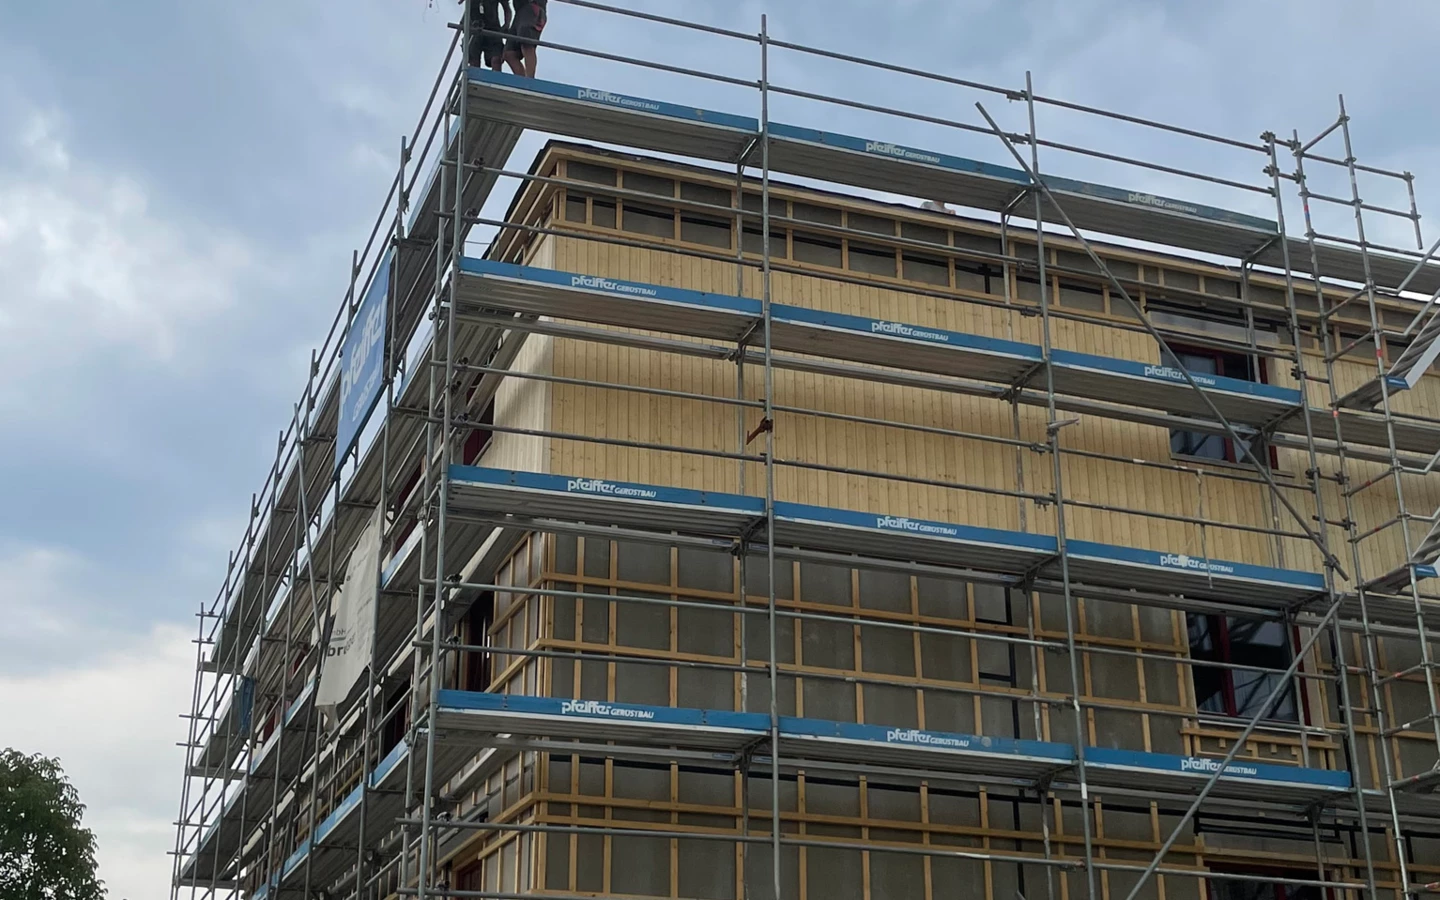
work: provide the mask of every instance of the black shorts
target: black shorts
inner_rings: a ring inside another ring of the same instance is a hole
[[[545,5],[529,0],[518,0],[511,36],[506,42],[506,53],[519,53],[524,46],[534,46],[540,39],[547,20]]]
[[[493,67],[502,58],[505,51],[506,40],[503,36],[480,33],[471,36],[468,58],[468,64],[473,67]],[[501,31],[497,25],[494,30]]]

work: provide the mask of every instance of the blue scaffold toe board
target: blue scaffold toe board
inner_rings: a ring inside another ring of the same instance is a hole
[[[766,512],[763,498],[573,476],[453,465],[449,500],[457,509],[549,521],[548,527],[563,529],[566,523],[629,527],[663,533],[734,537],[751,528]],[[860,555],[1013,574],[1027,573],[1058,556],[1058,542],[1054,536],[783,502],[775,503],[776,544],[808,550],[839,551]],[[1314,573],[1071,539],[1067,544],[1072,576],[1082,583],[1244,603],[1282,609],[1312,600],[1324,592],[1323,576]]]
[[[1051,355],[1056,368],[1056,390],[1063,393],[1099,400],[1209,418],[1214,416],[1205,400],[1185,379],[1185,373],[1176,367],[1114,358],[1065,350],[1054,350]],[[1259,427],[1299,408],[1301,396],[1298,390],[1252,381],[1191,372],[1191,376],[1220,413],[1233,423]]]
[[[761,302],[755,299],[469,258],[461,261],[460,295],[462,312],[495,309],[714,340],[734,341],[749,330],[761,313]],[[773,303],[772,336],[774,349],[867,365],[901,367],[911,371],[1016,385],[1037,371],[1045,356],[1038,345],[884,319],[877,319]],[[1187,414],[1209,416],[1209,407],[1176,368],[1057,349],[1052,356],[1057,369],[1056,390],[1068,395]],[[1231,422],[1258,427],[1274,421],[1299,405],[1297,390],[1237,379],[1191,373],[1213,403]]]
[[[1076,758],[1072,747],[1057,743],[971,735],[918,729],[789,717],[780,718],[781,757],[911,768],[978,776],[993,780],[1010,779],[1034,780],[1072,766]]]
[[[650,706],[614,702],[441,690],[436,724],[442,729],[489,734],[509,734],[530,737],[585,739],[601,741],[620,740],[642,745],[661,745],[737,751],[769,730],[769,716],[764,714]]]
[[[469,72],[470,114],[491,120],[571,137],[725,162],[737,162],[761,131],[755,118],[614,93],[607,90],[520,77],[473,68]],[[890,140],[854,136],[777,122],[769,122],[771,170],[801,177],[821,176],[831,182],[993,211],[1002,211],[1029,190],[1030,178],[1023,170],[909,146]],[[1144,240],[1164,235],[1165,244],[1242,258],[1271,242],[1278,231],[1274,221],[1197,203],[1048,175],[1045,181],[1078,228]],[[1019,215],[1031,215],[1031,209],[1021,207]],[[753,150],[748,162],[759,164]]]
[[[736,536],[766,512],[762,498],[590,478],[454,465],[450,471],[450,503],[459,509],[601,525],[627,526],[704,535]]]
[[[496,308],[542,316],[733,342],[743,335],[761,313],[760,301],[745,298],[465,257],[460,264],[459,297],[461,313]]]
[[[559,135],[725,162],[736,162],[759,132],[758,119],[614,93],[606,90],[519,77],[509,73],[470,68],[468,75],[471,102],[467,114]]]
[[[781,304],[772,305],[773,346],[777,349],[878,366],[895,367],[934,374],[1012,384],[1042,364],[1044,358],[1038,346],[1008,340],[886,320],[816,310]]]
[[[1071,576],[1078,580],[1188,596],[1241,601],[1249,606],[1282,609],[1317,598],[1325,592],[1324,577],[1319,573],[1276,568],[1190,555],[1123,547],[1078,540],[1068,540],[1067,547]]]
[[[448,736],[464,733],[544,739],[569,738],[615,743],[617,747],[664,746],[683,749],[735,751],[769,738],[770,720],[768,714],[585,700],[444,690],[439,694],[437,724]],[[972,735],[913,728],[783,716],[778,719],[781,761],[802,768],[807,761],[840,761],[965,775],[998,782],[1047,777],[1073,767],[1079,758],[1071,744]],[[1181,794],[1197,790],[1220,766],[1216,759],[1089,747],[1085,756],[1093,785]],[[1351,784],[1347,773],[1238,760],[1228,767],[1213,792],[1217,799],[1255,797],[1282,803],[1308,803],[1345,791]]]
[[[751,143],[761,134],[758,119],[578,86],[473,68],[468,71],[470,113],[492,121],[582,139],[733,163],[748,149],[750,165],[760,163]],[[935,200],[999,213],[1029,191],[1029,177],[1023,170],[904,145],[893,140],[859,137],[771,121],[769,125],[771,168],[776,172]],[[1236,258],[1254,257],[1256,263],[1279,268],[1286,258],[1272,219],[1155,194],[1048,175],[1044,181],[1075,225],[1083,230],[1148,241]],[[1356,248],[1322,242],[1316,246],[1323,273],[1346,280],[1363,281],[1365,262]],[[1370,269],[1382,286],[1397,287],[1421,258],[1371,250]],[[1440,265],[1428,261],[1408,286],[1419,292],[1440,290]],[[1292,264],[1308,272],[1310,246],[1301,239],[1284,238]],[[1015,209],[1019,216],[1033,216],[1033,204],[1028,201]],[[1044,214],[1050,221],[1058,218],[1048,202]]]
[[[824,549],[894,559],[922,561],[933,564],[1011,573],[1021,573],[1056,555],[1056,540],[1051,536],[862,512],[786,502],[775,503],[776,543],[808,549]]]
[[[387,832],[405,809],[404,795],[407,766],[411,761],[409,745],[402,740],[378,763],[365,779],[369,792],[358,784],[317,824],[311,835],[293,851],[276,872],[252,893],[252,898],[264,898],[272,892],[281,893],[293,892],[303,887],[307,876],[311,885],[329,885],[355,863],[354,844],[358,837],[363,809],[366,833],[374,834]],[[474,748],[456,743],[437,742],[434,760],[434,784],[443,786],[475,753]],[[415,764],[424,766],[424,758],[416,758]]]
[[[1222,760],[1208,757],[1195,757],[1090,747],[1086,751],[1088,779],[1097,787],[1129,788],[1175,793],[1197,793],[1219,768]],[[1253,799],[1270,801],[1303,803],[1348,791],[1351,786],[1350,775],[1345,772],[1264,763],[1238,758],[1230,764],[1212,791],[1213,796],[1240,800]]]
[[[998,211],[1029,190],[1029,177],[1021,170],[895,143],[774,122],[770,123],[770,167],[775,171],[806,178],[820,177],[836,183]]]

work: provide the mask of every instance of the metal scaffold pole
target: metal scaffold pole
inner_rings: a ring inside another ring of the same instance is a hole
[[[437,282],[434,345],[443,358],[443,395],[439,398],[440,410],[438,461],[432,455],[429,462],[438,464],[438,476],[429,503],[435,504],[435,543],[434,600],[430,623],[429,670],[424,711],[425,760],[418,890],[419,900],[434,895],[429,889],[437,886],[432,879],[438,867],[438,836],[431,831],[435,826],[433,804],[440,786],[435,783],[436,723],[440,686],[444,673],[442,641],[451,589],[447,563],[447,533],[450,472],[453,444],[457,311],[460,265],[463,258],[466,229],[465,189],[471,171],[464,140],[468,118],[469,95],[465,65],[471,37],[480,23],[472,22],[468,5],[463,20],[462,63],[457,84],[456,146],[453,167],[454,203],[450,210],[450,246],[443,265],[447,282]],[[442,328],[444,344],[440,352]]]
[[[765,444],[765,512],[769,697],[771,776],[771,851],[773,897],[782,900],[782,882],[780,784],[781,764],[778,691],[778,626],[776,580],[775,509],[775,390],[773,356],[773,318],[771,256],[770,165],[770,94],[768,17],[762,13],[760,31],[761,75],[760,79],[761,113],[760,121],[762,250],[762,315],[764,366],[764,405],[762,422]]]
[[[1326,477],[1323,472],[1316,447],[1309,387],[1313,379],[1306,370],[1303,348],[1305,343],[1296,300],[1295,278],[1291,260],[1289,243],[1282,238],[1286,233],[1286,222],[1276,137],[1272,132],[1264,136],[1269,150],[1269,164],[1265,170],[1272,180],[1283,263],[1287,320],[1293,353],[1293,376],[1300,388],[1302,417],[1306,439],[1306,472],[1316,510],[1316,518],[1321,524],[1318,533],[1324,543],[1322,553],[1325,559],[1333,558],[1329,548],[1329,520],[1324,490]],[[1329,643],[1344,729],[1344,743],[1347,766],[1352,776],[1352,795],[1362,836],[1370,834],[1360,766],[1361,753],[1354,720],[1344,635],[1337,622],[1332,628]],[[1323,565],[1327,598],[1331,604],[1344,602],[1333,565]],[[1364,852],[1367,893],[1372,899],[1376,896],[1374,859],[1369,840],[1361,841]],[[1323,858],[1317,853],[1317,865],[1323,869]]]
[[[1337,486],[1344,501],[1345,517],[1343,525],[1347,537],[1354,574],[1352,584],[1359,606],[1362,646],[1365,663],[1364,679],[1369,687],[1369,706],[1380,736],[1381,776],[1390,814],[1390,829],[1396,852],[1402,885],[1408,884],[1402,827],[1393,792],[1393,775],[1391,755],[1385,748],[1389,747],[1387,706],[1379,684],[1378,640],[1372,627],[1368,589],[1365,581],[1353,493],[1349,475],[1348,449],[1339,412],[1341,397],[1336,384],[1335,356],[1332,352],[1331,304],[1319,276],[1312,280],[1318,316],[1319,343],[1324,360],[1326,384],[1337,451]],[[1297,185],[1304,215],[1305,231],[1313,272],[1321,271],[1316,228],[1304,164],[1307,150],[1343,125],[1343,116],[1307,145],[1301,143],[1298,132],[1293,132],[1290,146],[1295,164],[1293,179]],[[1364,270],[1363,292],[1369,296],[1372,308],[1374,286],[1363,241],[1360,248]],[[1361,838],[1369,865],[1370,848],[1369,831],[1364,831]],[[1337,666],[1344,657],[1337,653]],[[1342,679],[1349,673],[1341,668]],[[1394,454],[1392,434],[1390,452]]]
[[[1101,897],[1095,867],[1095,852],[1092,820],[1093,807],[1089,791],[1085,752],[1089,731],[1081,701],[1081,655],[1077,639],[1078,621],[1075,596],[1072,589],[1067,542],[1063,462],[1060,451],[1061,430],[1079,420],[1062,421],[1059,417],[1056,399],[1045,232],[1044,199],[1041,186],[1032,73],[1027,71],[1025,91],[1028,123],[1027,139],[1031,149],[1031,192],[1034,210],[1043,360],[1046,396],[1046,437],[1051,464],[1057,557],[1065,612],[1067,653],[1071,688],[1071,708],[1083,841],[1086,896],[1091,900]]]
[[[1330,604],[1330,609],[1272,690],[1261,710],[1249,720],[1222,763],[1216,768],[1197,797],[1127,896],[1126,900],[1135,900],[1148,878],[1160,870],[1163,859],[1241,749],[1280,694],[1282,687],[1295,677],[1304,656],[1337,614],[1340,607],[1337,601]],[[1027,164],[1010,138],[980,103],[977,107],[992,130],[1031,179],[1038,196],[1043,195],[1057,215],[1083,247],[1093,263],[1133,310],[1164,353],[1176,358],[1165,340],[1150,321],[1146,310],[1133,299],[1069,217],[1038,171],[1038,147],[1032,151],[1032,161]],[[1322,537],[1307,524],[1303,515],[1281,492],[1264,465],[1246,446],[1245,453],[1269,488],[1271,495],[1281,501],[1304,530],[1306,535],[1324,554],[1328,566],[1338,570],[1338,563],[1328,551]],[[1241,445],[1241,438],[1204,392],[1191,374],[1182,367],[1179,371],[1192,389],[1200,395],[1236,443]],[[1042,274],[1041,296],[1043,309],[1046,287],[1044,280],[1043,227],[1043,211],[1037,198],[1037,241],[1041,241],[1040,263]],[[1056,491],[1057,517],[1064,504],[1064,495]],[[1053,380],[1048,383],[1050,400],[1053,404],[1054,386]],[[1030,139],[1035,146],[1033,120]],[[1057,532],[1063,535],[1063,529],[1057,525]],[[1062,565],[1065,564],[1062,539]]]
[[[1425,553],[1407,531],[1425,489],[1414,476],[1440,466],[1440,427],[1391,408],[1383,311],[1400,298],[1394,259],[1416,260],[1415,283],[1440,295],[1440,265],[1369,243],[1355,162],[1346,112],[1326,133],[1347,142],[1340,161],[1267,135],[1259,145],[1037,95],[1029,72],[1022,92],[779,40],[764,14],[751,34],[588,0],[559,0],[586,30],[606,14],[642,29],[683,29],[697,39],[745,42],[721,72],[539,40],[543,50],[707,82],[760,108],[749,116],[487,71],[446,60],[366,248],[353,257],[347,299],[312,368],[219,598],[202,607],[171,893],[338,900],[649,896],[791,900],[847,890],[887,897],[903,882],[939,894],[942,878],[981,878],[994,894],[1093,900],[1214,892],[1255,881],[1247,852],[1212,833],[1274,841],[1272,882],[1367,900],[1425,889],[1429,819],[1416,762],[1440,736],[1432,647],[1395,663],[1430,627],[1418,571],[1365,579],[1383,552]],[[1006,132],[978,102],[984,126],[788,86],[791,52],[817,64],[1024,100],[1026,125]],[[1269,158],[1266,187],[1040,137],[1041,106]],[[371,651],[352,693],[322,723],[314,696],[362,508],[381,531]],[[1355,374],[1331,348],[1336,296],[1362,266],[1373,341],[1381,407],[1345,406],[1335,388]],[[1060,177],[1074,158],[1273,199],[1279,220]],[[344,401],[363,267],[378,254],[391,268],[365,290],[387,300],[378,420]],[[1004,166],[827,130],[843,117],[790,119],[791,108],[878,116],[1005,148]],[[1302,163],[1314,158],[1349,171],[1357,241],[1316,235]],[[1311,260],[1286,236],[1279,145],[1295,153]],[[1395,489],[1404,539],[1360,547],[1382,502],[1354,497],[1374,485]],[[1230,654],[1233,622],[1283,633],[1275,648]],[[343,408],[358,432],[332,468],[324,448]],[[252,676],[264,709],[255,728],[232,710]],[[535,134],[554,136],[529,168],[508,159]],[[485,30],[466,3],[450,53]],[[505,181],[521,184],[504,216],[481,215]],[[1318,312],[1327,377],[1303,342]],[[1225,633],[1223,652],[1198,648],[1200,625]],[[1130,245],[1159,236],[1182,257]],[[811,181],[875,193],[842,196]],[[1285,360],[1295,380],[1267,378]],[[1323,381],[1331,403],[1308,402]]]

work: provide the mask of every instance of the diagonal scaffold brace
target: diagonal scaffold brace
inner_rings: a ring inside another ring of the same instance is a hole
[[[1090,242],[1075,225],[1046,184],[1020,154],[1010,139],[981,103],[975,105],[990,127],[1029,178],[1033,189],[1042,194],[1072,234],[1080,243],[1092,262],[1135,313],[1147,333],[1157,342],[1163,353],[1175,356],[1169,345],[1155,327],[1138,302],[1132,297],[1106,264],[1095,252]],[[1318,533],[1310,527],[1308,520],[1282,492],[1265,465],[1252,453],[1248,442],[1222,413],[1189,372],[1182,366],[1177,366],[1187,385],[1196,392],[1214,418],[1266,484],[1272,494],[1289,513],[1325,559],[1325,565],[1347,580],[1347,575]]]

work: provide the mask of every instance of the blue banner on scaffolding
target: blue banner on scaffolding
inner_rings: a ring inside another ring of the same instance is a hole
[[[238,690],[239,718],[238,732],[242,735],[248,735],[251,726],[254,702],[255,680],[249,676],[242,676]]]
[[[384,380],[384,365],[391,263],[391,256],[387,255],[377,271],[342,344],[340,360],[340,402],[335,449],[335,467],[337,471],[354,446],[380,398]]]

